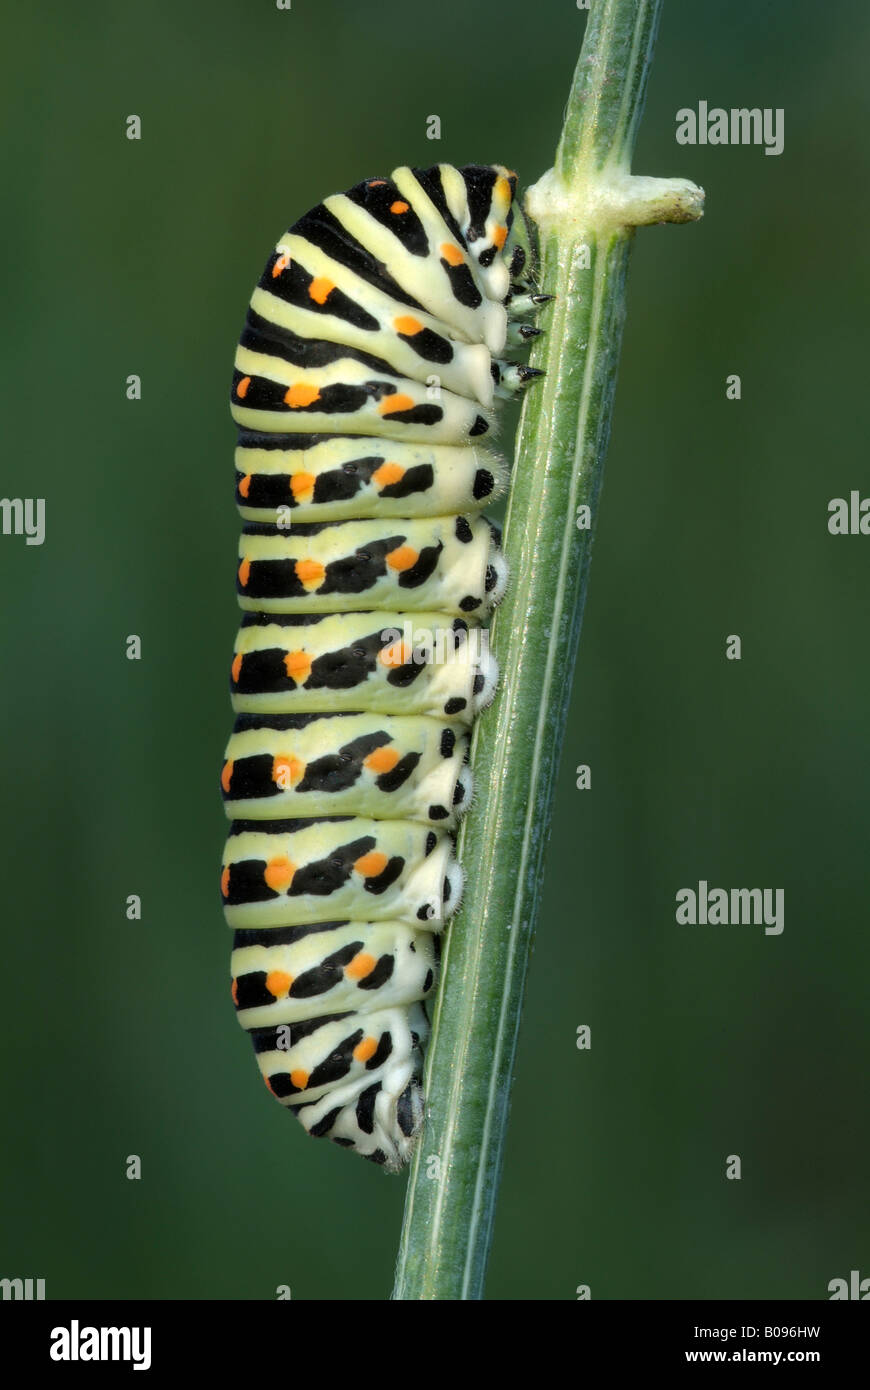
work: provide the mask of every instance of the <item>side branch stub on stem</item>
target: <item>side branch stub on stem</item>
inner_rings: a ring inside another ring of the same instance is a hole
[[[527,191],[524,208],[545,233],[557,227],[570,236],[572,230],[605,234],[637,226],[659,223],[682,223],[697,220],[703,215],[704,190],[688,180],[676,178],[657,178],[631,174],[607,167],[590,171],[590,175],[572,186],[560,179],[555,169],[550,169]]]

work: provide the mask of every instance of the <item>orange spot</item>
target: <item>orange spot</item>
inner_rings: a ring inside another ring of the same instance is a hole
[[[221,880],[221,888],[222,896],[225,898],[229,896],[230,866],[225,866],[222,871]]]
[[[504,176],[499,176],[494,187],[494,195],[508,203],[511,201],[511,188],[508,178]]]
[[[300,649],[285,654],[284,662],[287,675],[298,684],[304,684],[311,672],[312,660],[308,654]]]
[[[276,970],[268,972],[265,983],[267,991],[276,998],[282,997],[288,993],[293,981],[293,977],[285,972]]]
[[[389,567],[397,571],[402,572],[412,568],[419,558],[417,551],[406,545],[401,545],[387,555],[386,560]]]
[[[505,243],[507,236],[507,228],[502,225],[498,225],[494,230],[492,239],[494,244],[498,250],[502,249]]]
[[[273,782],[286,784],[298,781],[304,773],[304,764],[293,755],[279,754],[273,759],[272,778]]]
[[[410,315],[400,315],[394,319],[393,326],[398,333],[407,336],[413,336],[423,331],[423,324],[417,319]]]
[[[264,872],[264,879],[267,886],[274,891],[279,892],[286,890],[292,881],[295,871],[295,867],[286,855],[280,855],[270,859]]]
[[[287,390],[284,397],[284,403],[292,408],[306,407],[319,399],[320,393],[318,388],[312,385],[301,383],[297,383]]]
[[[234,657],[231,670],[233,683],[238,684],[243,659],[243,655],[240,653]]]
[[[384,415],[412,409],[414,405],[413,397],[402,393],[395,393],[386,397],[379,403],[377,408],[379,413]]]
[[[382,179],[372,180],[368,182],[367,186],[371,188],[372,187],[385,186],[387,181]]]
[[[358,859],[354,864],[355,871],[365,878],[377,877],[384,871],[388,862],[387,856],[379,851],[371,851]]]
[[[391,204],[390,209],[391,213],[396,214],[402,214],[408,211],[409,205],[405,202],[401,200],[396,200]]]
[[[399,753],[393,748],[384,747],[376,750],[363,760],[365,767],[376,774],[389,773],[396,765],[399,760]]]
[[[272,269],[272,277],[276,278],[287,268],[290,263],[290,258],[288,254],[282,253],[276,260]]]
[[[377,1049],[377,1042],[374,1037],[368,1036],[361,1041],[353,1051],[353,1055],[356,1060],[363,1063],[366,1062],[373,1056]]]
[[[325,577],[325,568],[322,563],[311,559],[300,559],[295,562],[295,572],[297,577],[303,585],[319,585]]]
[[[250,575],[250,560],[245,557],[239,565],[238,574],[239,582],[242,587],[246,587],[248,583]]]
[[[248,376],[244,376],[238,383],[236,389],[237,398],[244,399],[246,395],[252,379]]]
[[[309,1074],[302,1069],[294,1069],[290,1074],[290,1078],[293,1085],[299,1090],[303,1090],[308,1086]]]
[[[238,1008],[238,981],[235,977],[232,981],[231,992],[233,1002]]]
[[[232,760],[228,760],[224,765],[221,776],[221,784],[225,793],[229,793],[234,764]]]
[[[359,952],[348,964],[345,968],[345,974],[351,978],[359,980],[367,977],[374,970],[376,963],[375,957],[365,952]]]
[[[397,482],[404,476],[405,470],[401,465],[392,461],[386,461],[377,468],[372,475],[373,479],[379,487],[389,486]]]
[[[315,479],[314,475],[306,472],[299,472],[291,476],[290,482],[290,486],[293,497],[298,500],[303,493],[310,492],[313,488],[315,483]]]
[[[251,480],[251,475],[249,474],[243,477],[238,486],[239,493],[244,498],[248,498]]]
[[[311,282],[308,289],[309,297],[317,303],[323,305],[331,292],[335,289],[335,283],[325,277],[315,277]]]
[[[439,247],[441,256],[452,266],[457,266],[463,263],[464,258],[461,249],[453,243],[444,243]]]
[[[380,650],[377,658],[386,667],[398,667],[408,664],[412,657],[412,648],[400,640]]]

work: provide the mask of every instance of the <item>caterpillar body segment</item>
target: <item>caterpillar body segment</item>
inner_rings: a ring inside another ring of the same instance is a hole
[[[488,446],[498,404],[538,375],[510,356],[540,330],[517,319],[535,308],[528,226],[515,212],[516,176],[501,166],[402,168],[325,199],[279,238],[254,291],[235,360],[230,407],[238,429],[235,499],[244,523],[236,572],[237,597],[244,614],[232,657],[231,691],[236,720],[225,754],[220,784],[231,826],[220,876],[225,915],[234,932],[231,995],[268,1089],[307,1129],[395,1171],[407,1160],[423,1120],[422,1051],[429,1033],[424,1003],[437,985],[440,934],[459,904],[463,880],[450,833],[472,797],[468,758],[470,724],[493,697],[498,675],[481,626],[508,582],[497,530],[479,514],[507,485],[507,466]]]
[[[249,713],[285,713],[367,711],[373,714],[422,715],[468,723],[491,701],[498,671],[480,629],[461,618],[442,613],[379,610],[322,615],[248,614],[237,635],[231,670],[232,703],[235,711]]]
[[[239,716],[227,747],[221,782],[227,814],[234,819],[316,818],[331,815],[368,815],[386,819],[407,819],[450,829],[470,801],[471,783],[466,764],[470,742],[467,727],[433,718],[404,715],[372,719],[371,714],[287,715]]]
[[[375,1012],[391,1007],[404,1007],[429,995],[434,986],[440,952],[440,936],[391,919],[381,921],[349,922],[342,920],[292,928],[236,931],[231,965],[235,982],[234,1000],[242,1026],[249,1029],[307,1023],[316,1009],[318,1017]]]
[[[290,530],[251,522],[242,530],[236,586],[242,609],[270,613],[340,612],[357,610],[363,604],[370,609],[436,610],[457,616],[485,616],[502,595],[506,574],[499,548],[500,532],[485,520],[461,516],[415,519],[399,524],[392,519],[300,524]]]
[[[227,923],[233,927],[281,927],[344,918],[359,920],[390,918],[438,931],[460,903],[463,876],[454,855],[452,837],[414,821],[336,816],[323,819],[233,822],[225,852],[222,887]]]
[[[480,446],[444,446],[395,442],[338,435],[280,434],[269,435],[242,430],[236,454],[236,499],[242,519],[288,528],[299,523],[382,517],[409,518],[466,514],[479,511],[501,496],[507,485],[507,468],[503,458]]]

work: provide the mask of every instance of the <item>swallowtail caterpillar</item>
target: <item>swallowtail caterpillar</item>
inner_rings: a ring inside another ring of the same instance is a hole
[[[497,399],[517,393],[537,372],[504,356],[539,332],[526,319],[545,299],[528,282],[529,240],[524,218],[513,216],[517,176],[501,166],[401,168],[326,199],[282,235],[254,291],[235,360],[230,406],[238,429],[236,500],[243,520],[237,586],[243,616],[232,665],[231,692],[236,718],[221,779],[230,830],[221,877],[226,919],[234,931],[232,995],[269,1090],[315,1136],[323,1136],[395,1171],[406,1161],[423,1120],[422,1053],[429,1029],[424,1002],[436,985],[441,932],[459,904],[463,881],[451,834],[471,795],[467,762],[470,724],[495,693],[498,675],[480,626],[508,582],[497,531],[481,510],[507,486],[507,465],[486,446]]]

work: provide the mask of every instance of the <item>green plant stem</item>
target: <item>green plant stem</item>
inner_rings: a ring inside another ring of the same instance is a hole
[[[540,289],[556,295],[532,360],[548,375],[529,391],[521,422],[504,541],[512,581],[492,626],[492,648],[500,664],[501,684],[494,706],[478,720],[472,757],[477,798],[460,835],[460,856],[467,873],[464,903],[448,934],[427,1064],[427,1120],[411,1173],[394,1293],[395,1299],[478,1299],[482,1293],[499,1181],[520,1012],[587,581],[593,530],[578,527],[578,507],[588,505],[594,525],[608,435],[624,312],[626,273],[633,226],[653,220],[687,220],[700,215],[702,193],[682,180],[633,179],[628,173],[657,28],[660,0],[595,0],[571,90],[556,166],[528,191],[527,208],[538,225],[541,245]]]

